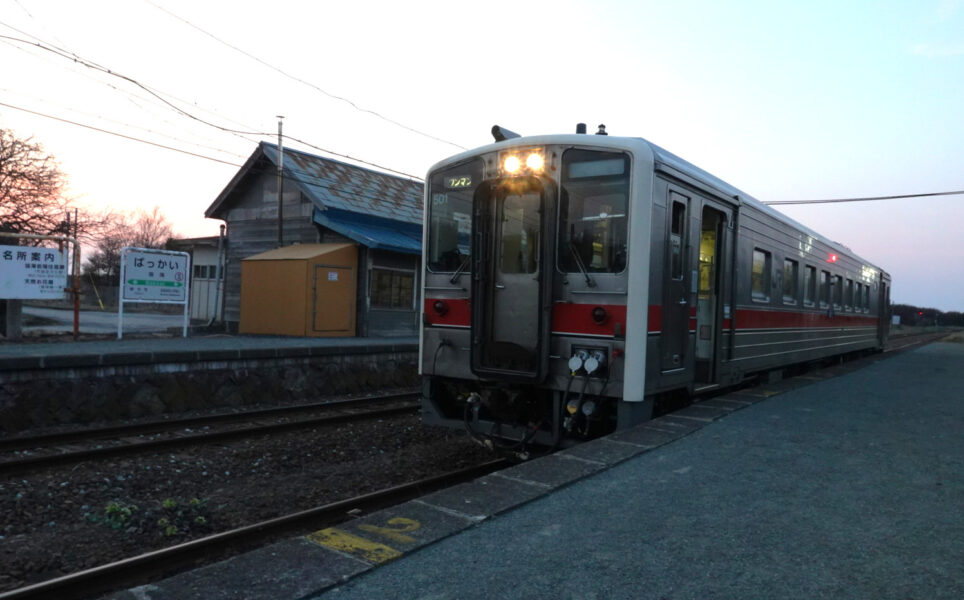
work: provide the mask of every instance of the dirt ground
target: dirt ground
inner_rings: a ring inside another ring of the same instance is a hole
[[[110,459],[0,479],[0,592],[192,539],[393,485],[483,462],[493,457],[463,435],[421,425],[414,415],[354,424],[347,424],[293,433],[269,435],[225,444],[188,447],[169,453],[148,453],[132,458]]]

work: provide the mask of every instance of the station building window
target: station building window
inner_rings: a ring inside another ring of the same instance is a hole
[[[805,266],[804,277],[804,295],[803,304],[806,306],[814,306],[816,299],[816,284],[817,280],[816,273],[816,268],[812,266]]]
[[[770,253],[759,249],[754,249],[752,258],[751,277],[751,299],[758,302],[769,302],[770,298],[769,292],[770,288],[771,257]]]
[[[372,308],[385,309],[396,309],[413,310],[413,305],[415,276],[413,272],[378,268],[372,268],[370,278],[370,304]]]
[[[783,301],[784,304],[796,304],[798,295],[798,262],[790,259],[785,259],[784,263],[782,287]]]

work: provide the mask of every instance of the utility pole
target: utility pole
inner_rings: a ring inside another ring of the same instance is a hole
[[[283,116],[278,115],[278,153],[277,176],[277,194],[278,216],[278,247],[283,247],[283,153],[282,128]]]

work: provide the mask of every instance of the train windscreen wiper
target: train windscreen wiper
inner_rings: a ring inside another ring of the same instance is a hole
[[[457,284],[460,277],[467,267],[470,261],[471,257],[470,255],[466,255],[457,269],[449,280],[451,284]]]
[[[595,287],[595,282],[590,275],[574,243],[570,240],[568,244],[569,249],[574,258],[581,273],[585,278],[587,286],[591,288]]]

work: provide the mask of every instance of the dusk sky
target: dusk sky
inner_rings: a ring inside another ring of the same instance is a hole
[[[576,122],[605,123],[610,134],[644,137],[764,201],[862,197],[964,190],[964,4],[961,0],[853,1],[606,1],[370,2],[117,0],[0,0],[0,126],[39,142],[59,160],[81,205],[122,210],[160,206],[183,238],[217,234],[220,221],[204,220],[203,213],[261,140],[276,141],[277,115],[285,115],[284,132],[317,148],[286,139],[284,144],[326,156],[320,148],[422,178],[430,165],[457,151],[490,143],[489,129],[496,123],[523,134],[573,133]],[[939,197],[778,207],[783,212],[891,273],[894,302],[964,311],[964,194]],[[186,154],[51,119],[55,117],[196,154]]]

